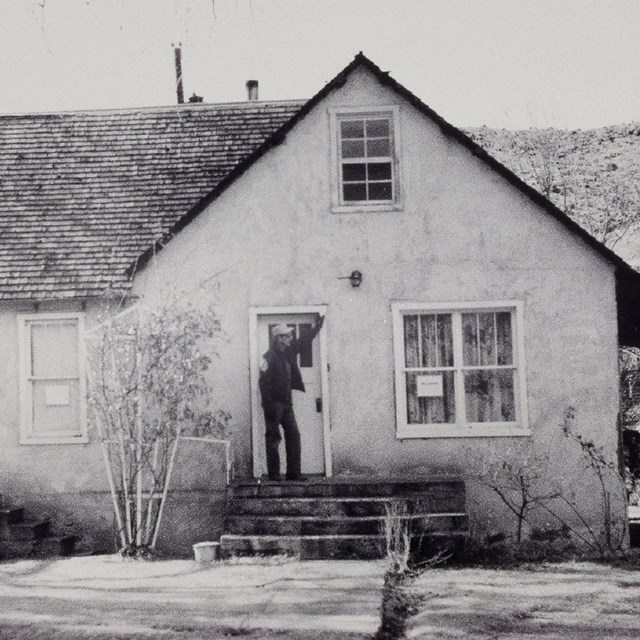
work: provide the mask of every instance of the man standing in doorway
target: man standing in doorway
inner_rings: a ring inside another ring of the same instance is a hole
[[[266,426],[266,456],[268,477],[272,480],[281,480],[280,469],[279,444],[281,440],[280,425],[284,434],[286,453],[286,479],[298,481],[306,480],[301,474],[301,453],[300,434],[292,405],[292,390],[305,391],[301,374],[297,364],[297,355],[311,343],[322,327],[325,316],[318,316],[315,326],[306,335],[294,340],[292,333],[293,329],[285,324],[278,324],[272,330],[273,345],[264,355],[261,362],[259,383]]]

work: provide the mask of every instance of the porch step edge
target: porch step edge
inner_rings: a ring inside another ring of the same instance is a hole
[[[346,520],[353,521],[378,521],[387,519],[387,516],[383,515],[355,516],[327,516],[301,515],[268,515],[266,516],[259,516],[261,520],[277,520],[288,519],[304,521],[314,521],[318,520],[327,521],[342,521]],[[428,513],[422,514],[420,513],[397,516],[398,518],[408,520],[433,518],[431,519],[452,518],[461,518],[469,516],[466,512],[438,512],[436,513]],[[256,519],[254,515],[243,514],[232,516],[234,518]]]
[[[354,534],[370,534],[382,529],[390,518],[384,514],[360,515],[333,514],[324,516],[316,514],[308,515],[297,515],[253,514],[233,515],[229,514],[225,519],[225,532],[249,535],[269,535],[272,531],[278,535],[307,535],[315,532],[329,534],[349,533]],[[410,528],[423,532],[440,528],[444,530],[462,529],[468,526],[468,515],[464,513],[417,513],[397,517]]]
[[[355,517],[360,516],[386,516],[389,508],[396,504],[404,505],[407,511],[406,515],[413,514],[419,515],[449,513],[453,511],[460,512],[465,509],[464,495],[444,496],[435,498],[432,496],[418,495],[417,496],[385,497],[295,497],[235,498],[230,499],[228,514],[232,516],[246,515],[265,516],[311,516],[320,517],[343,516]]]
[[[325,535],[303,536],[278,536],[274,535],[260,536],[224,534],[220,539],[220,552],[223,560],[238,556],[282,555],[296,556],[301,560],[336,559],[381,559],[386,553],[385,537],[381,535]],[[451,532],[424,536],[434,540],[452,541],[466,539],[466,534]]]

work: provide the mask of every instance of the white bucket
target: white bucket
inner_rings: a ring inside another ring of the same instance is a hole
[[[207,541],[194,544],[193,547],[195,559],[196,563],[204,565],[205,564],[211,564],[219,559],[220,542],[215,542]]]

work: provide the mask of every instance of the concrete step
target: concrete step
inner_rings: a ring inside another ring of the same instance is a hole
[[[387,480],[325,478],[321,479],[312,479],[308,482],[284,481],[277,482],[268,480],[240,482],[231,486],[230,495],[234,498],[301,497],[392,497],[413,494],[429,495],[440,500],[453,499],[455,495],[464,494],[464,484],[462,480],[447,478],[437,478],[417,480]]]
[[[227,558],[236,556],[269,555],[289,555],[298,557],[302,560],[309,560],[338,558],[343,559],[373,559],[382,557],[384,553],[384,538],[377,535],[293,536],[245,536],[226,534],[221,537],[221,558]]]
[[[294,497],[278,498],[274,497],[264,498],[234,498],[229,502],[229,515],[284,516],[312,516],[325,518],[345,516],[351,517],[384,516],[393,503],[404,503],[408,515],[417,514],[446,513],[457,512],[461,513],[465,511],[464,494],[452,496],[442,500],[435,496],[419,494],[400,498],[382,497],[369,497],[365,498],[351,497]]]
[[[448,478],[350,478],[312,478],[308,482],[258,481],[236,483],[230,491],[225,533],[221,538],[221,556],[283,554],[294,555],[304,559],[339,558],[378,558],[385,554],[384,522],[389,515],[397,514],[407,520],[415,545],[438,548],[466,538],[468,526],[466,511],[464,481]]]
[[[384,531],[385,518],[381,516],[345,517],[292,516],[244,516],[229,516],[226,521],[225,531],[229,534],[271,536],[275,535],[294,536],[342,535],[381,535]],[[410,530],[415,533],[458,531],[466,531],[468,527],[468,519],[466,513],[444,513],[440,514],[418,514],[406,518]]]
[[[41,559],[72,555],[74,551],[77,540],[76,536],[51,536],[39,539],[13,539],[0,541],[0,559],[35,558]]]
[[[9,526],[9,538],[15,540],[40,540],[49,536],[50,534],[50,520],[46,519],[45,520],[31,521],[23,521]]]
[[[224,534],[220,540],[220,550],[221,558],[226,559],[232,557],[281,555],[294,556],[302,560],[337,559],[376,559],[384,557],[386,550],[385,537],[380,535],[339,535],[283,536],[259,536]],[[433,532],[424,536],[420,541],[429,540],[434,547],[443,549],[453,547],[467,536],[464,532]]]

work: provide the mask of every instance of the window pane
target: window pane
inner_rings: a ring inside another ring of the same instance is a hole
[[[467,418],[467,422],[514,422],[516,418],[515,413],[514,380],[514,370],[487,370],[485,371],[468,371],[464,373],[465,398]]]
[[[373,183],[369,184],[369,200],[392,200],[392,186],[391,182],[386,183],[382,182],[380,183]]]
[[[366,127],[367,137],[387,137],[390,135],[389,124],[389,118],[383,118],[381,119],[370,119],[366,121]]]
[[[437,367],[437,340],[436,315],[421,315],[420,318],[422,350],[422,359],[421,366],[426,367]]]
[[[453,349],[452,320],[450,314],[440,314],[437,316],[438,336],[438,353],[439,359],[438,366],[454,366]]]
[[[360,158],[364,157],[364,140],[342,140],[342,158]]]
[[[341,135],[342,139],[349,138],[364,138],[364,120],[345,120],[340,123],[341,127]]]
[[[34,323],[30,325],[31,333],[31,351],[32,369],[31,374],[35,377],[53,378],[58,377],[72,377],[78,375],[78,328],[76,320],[46,324]]]
[[[346,181],[366,181],[366,164],[342,164],[343,180]]]
[[[367,163],[368,177],[369,180],[391,180],[391,163]]]
[[[480,358],[480,365],[496,365],[495,340],[495,330],[494,321],[495,315],[492,311],[491,313],[478,313],[478,335]]]
[[[513,350],[512,343],[511,316],[511,312],[500,312],[496,314],[497,340],[497,361],[498,365],[509,365],[513,364]]]
[[[463,364],[466,366],[475,366],[479,364],[478,351],[477,318],[476,314],[467,313],[462,315],[463,352]]]
[[[79,381],[59,380],[48,380],[46,381],[33,381],[32,407],[33,415],[33,428],[34,434],[45,434],[60,431],[79,431],[80,427],[79,420]]]
[[[406,315],[404,318],[404,334],[405,356],[405,367],[419,367],[419,361],[418,328],[418,315]]]
[[[408,424],[430,424],[455,423],[455,405],[454,372],[448,371],[428,374],[442,376],[442,396],[419,397],[417,390],[417,378],[424,374],[413,372],[406,373],[406,380],[407,420]]]
[[[299,366],[302,368],[306,368],[313,367],[313,343],[309,342],[299,353]],[[302,323],[298,325],[298,338],[301,339],[305,338],[312,330],[312,324]]]
[[[371,140],[367,140],[366,146],[367,150],[367,156],[371,157],[391,156],[390,145],[390,141],[387,139],[373,139]]]
[[[343,184],[343,197],[344,201],[362,201],[366,200],[366,184],[364,183],[361,184],[354,183],[350,184]]]

